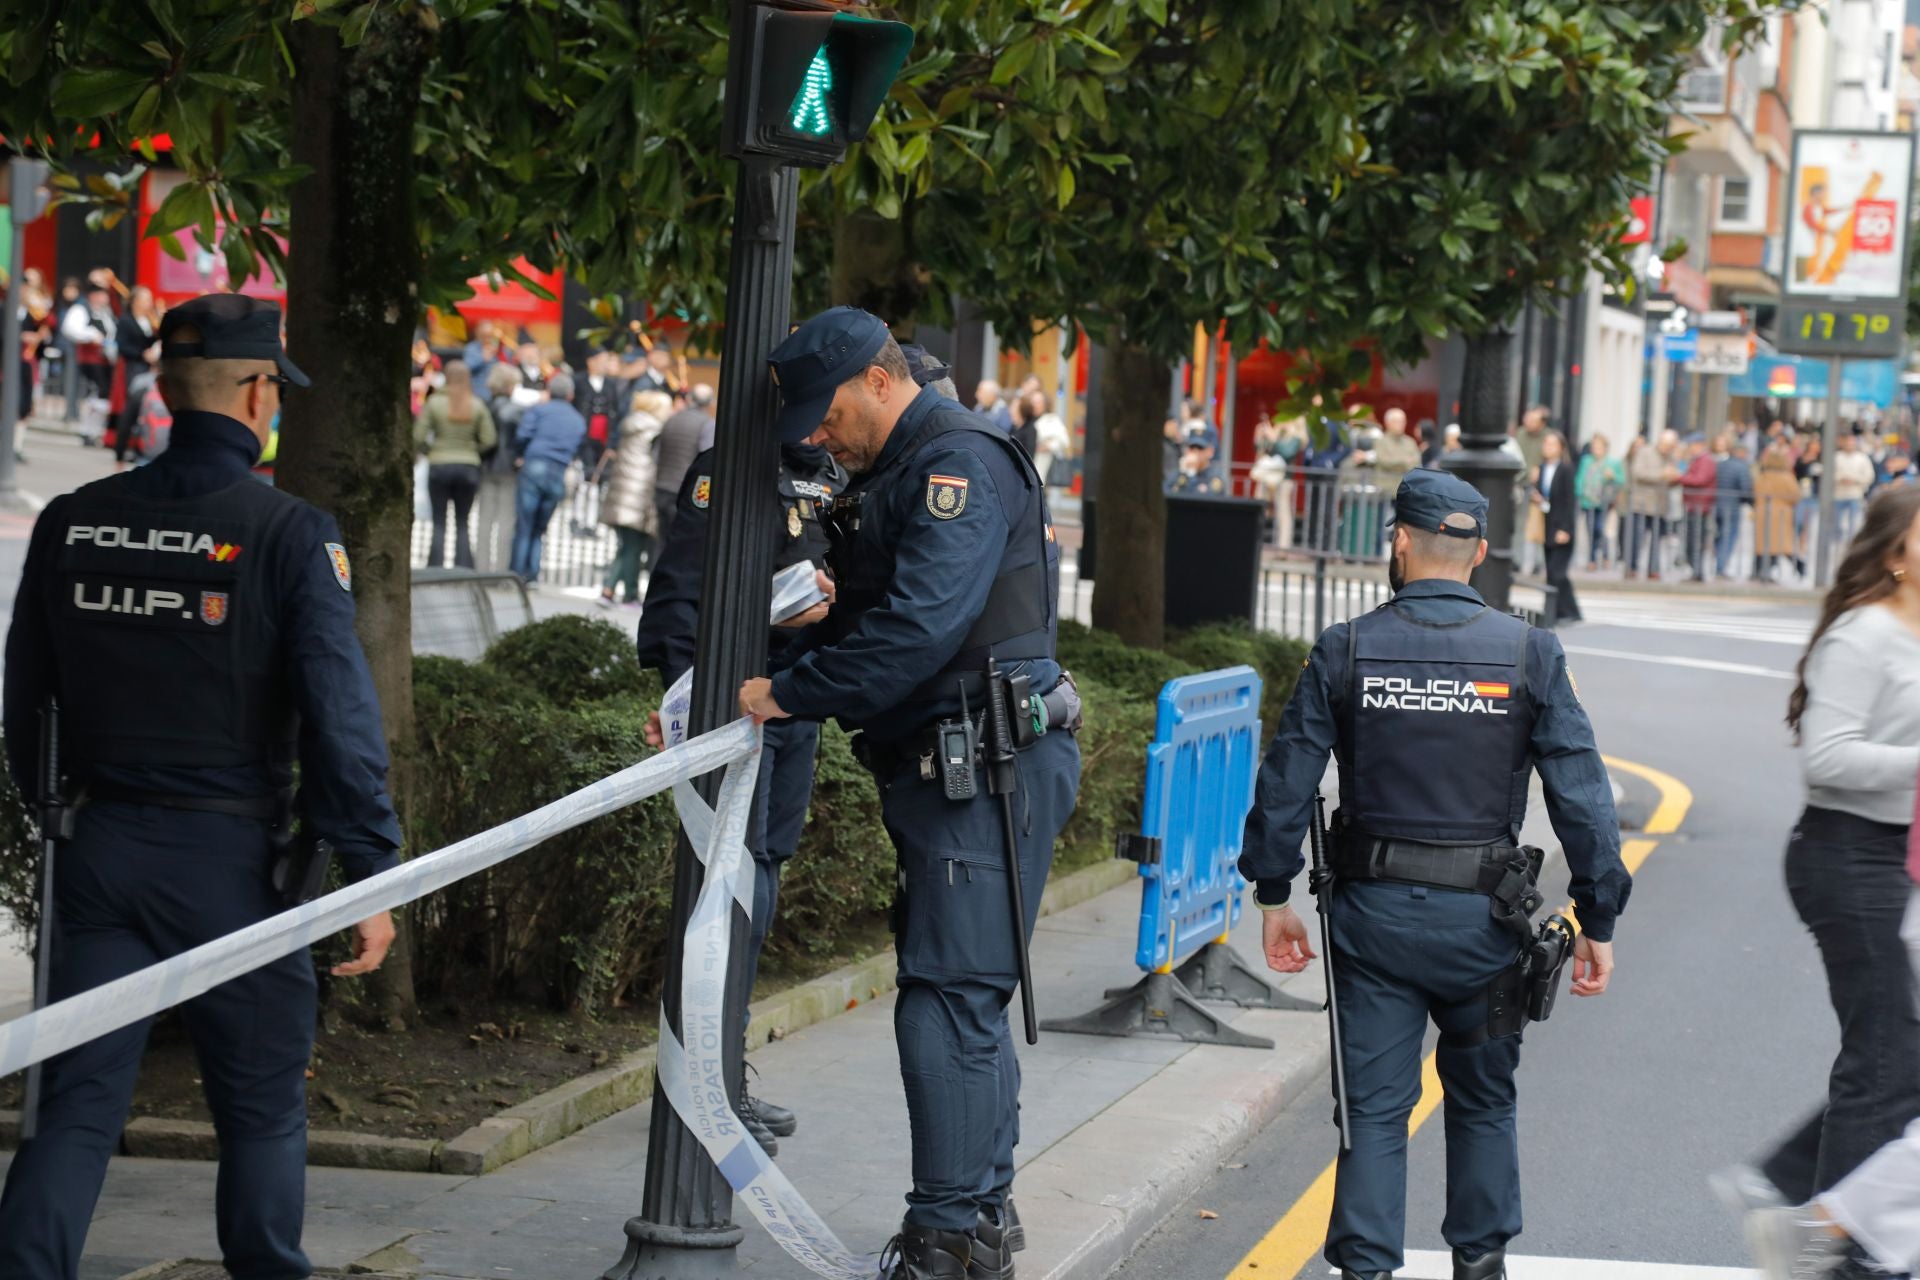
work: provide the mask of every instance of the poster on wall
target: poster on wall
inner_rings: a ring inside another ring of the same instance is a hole
[[[1800,131],[1795,134],[1787,241],[1787,294],[1805,297],[1899,300],[1905,298],[1909,203],[1913,169],[1912,134],[1823,131]]]

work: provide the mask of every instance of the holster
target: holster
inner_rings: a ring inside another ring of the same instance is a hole
[[[333,846],[322,838],[304,837],[286,839],[274,861],[271,876],[272,885],[287,907],[296,907],[319,897],[324,893],[334,854]]]

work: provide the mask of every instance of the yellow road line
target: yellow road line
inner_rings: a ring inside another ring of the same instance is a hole
[[[1332,1203],[1338,1161],[1329,1163],[1288,1211],[1228,1274],[1227,1280],[1295,1280],[1323,1246]],[[1679,780],[1643,765],[1612,757],[1602,757],[1609,769],[1635,776],[1654,786],[1662,798],[1642,830],[1647,836],[1669,834],[1677,830],[1692,805],[1693,793]],[[1429,1054],[1423,1062],[1421,1096],[1409,1120],[1409,1135],[1415,1134],[1438,1107],[1443,1097],[1434,1055]],[[1629,873],[1636,873],[1659,842],[1653,839],[1637,838],[1623,841],[1621,855]]]

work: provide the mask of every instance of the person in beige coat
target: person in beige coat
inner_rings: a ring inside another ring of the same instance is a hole
[[[656,467],[656,442],[666,417],[672,412],[672,398],[661,390],[644,390],[633,394],[630,413],[620,425],[618,435],[595,469],[595,480],[606,475],[606,488],[600,505],[599,522],[614,528],[619,546],[604,578],[599,606],[610,609],[616,602],[615,588],[621,588],[620,604],[639,605],[639,575],[659,542],[658,514],[654,499]]]
[[[1780,558],[1795,556],[1794,511],[1799,498],[1799,487],[1794,475],[1792,454],[1785,444],[1776,442],[1767,447],[1754,480],[1755,581],[1772,582],[1775,565]]]

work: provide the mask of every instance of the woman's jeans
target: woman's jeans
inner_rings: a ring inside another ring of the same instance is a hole
[[[526,460],[520,471],[516,496],[516,514],[511,571],[528,583],[536,581],[541,562],[544,532],[565,495],[565,465],[558,462],[538,458]]]
[[[480,482],[480,469],[477,465],[445,463],[429,465],[427,483],[432,515],[432,540],[427,559],[427,567],[442,567],[446,537],[447,509],[450,503],[453,507],[457,543],[454,562],[458,568],[475,568],[470,533],[470,517]]]
[[[1605,506],[1586,510],[1589,530],[1589,551],[1588,568],[1595,567],[1598,562],[1610,559],[1607,535],[1607,522],[1609,511]]]
[[[603,582],[603,593],[611,597],[617,584],[622,587],[621,600],[630,603],[639,600],[638,578],[643,566],[650,560],[655,542],[653,535],[631,528],[615,526],[618,543],[616,553],[606,572]]]
[[[1810,807],[1804,811],[1786,849],[1786,881],[1797,911],[1814,935],[1827,975],[1831,1001],[1840,1022],[1841,1047],[1831,1073],[1827,1101],[1764,1162],[1762,1170],[1791,1203],[1802,1203],[1829,1189],[1920,1116],[1920,1013],[1916,1013],[1912,961],[1901,931],[1912,884],[1906,872],[1907,827],[1873,822],[1847,813]]]
[[[1820,1199],[1821,1206],[1881,1265],[1897,1272],[1920,1267],[1920,1119],[1910,1123],[1902,1138],[1874,1155]],[[1916,971],[1920,971],[1920,888],[1910,890],[1902,934]]]

